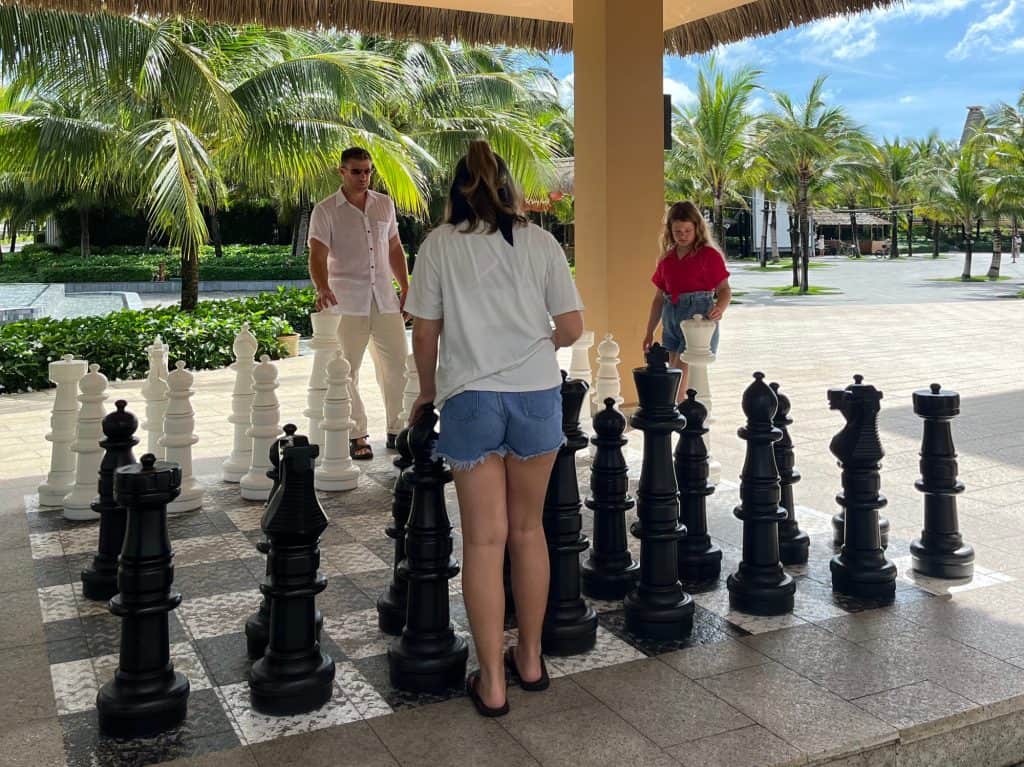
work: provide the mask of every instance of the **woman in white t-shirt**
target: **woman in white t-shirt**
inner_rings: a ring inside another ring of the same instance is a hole
[[[522,199],[503,160],[483,141],[474,141],[456,167],[445,222],[428,236],[419,250],[405,310],[415,317],[412,343],[422,391],[412,410],[412,420],[431,402],[441,410],[437,453],[451,464],[459,503],[463,541],[463,593],[481,668],[467,678],[467,691],[480,714],[497,717],[508,711],[505,668],[518,677],[524,690],[544,690],[550,682],[539,650],[549,582],[548,554],[542,523],[543,500],[556,454],[563,443],[560,372],[555,349],[569,346],[582,334],[582,305],[561,247],[550,234],[528,222],[522,211]],[[503,560],[507,541],[519,634],[519,643],[502,657],[504,617]]]

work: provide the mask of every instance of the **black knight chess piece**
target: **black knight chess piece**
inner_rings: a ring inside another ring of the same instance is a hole
[[[789,398],[779,391],[779,383],[769,383],[778,400],[778,407],[772,424],[781,431],[782,436],[773,446],[775,458],[780,477],[781,505],[786,511],[786,519],[779,522],[779,542],[780,558],[783,563],[789,565],[803,564],[808,561],[810,541],[807,533],[801,530],[796,517],[793,485],[800,481],[801,475],[795,468],[795,460],[793,444],[788,428],[794,422],[789,416],[791,405]]]
[[[828,390],[828,398],[830,409],[840,410],[847,422],[843,429],[835,435],[830,443],[830,451],[839,458],[839,451],[843,450],[845,445],[853,444],[853,440],[847,431],[852,428],[846,413],[846,409],[853,406],[853,401],[846,397],[842,392],[852,390],[853,383],[844,388],[832,388]],[[835,499],[840,508],[840,512],[832,516],[833,540],[833,545],[837,548],[843,544],[845,531],[846,503],[842,489],[837,495]],[[880,538],[883,549],[887,547],[888,541],[889,521],[879,516]]]
[[[709,482],[709,460],[704,436],[708,431],[704,423],[708,415],[707,408],[696,399],[697,391],[689,388],[686,399],[678,407],[679,413],[685,420],[685,426],[680,433],[674,456],[674,469],[680,497],[680,521],[688,533],[678,543],[678,567],[680,579],[686,583],[704,583],[718,580],[723,555],[721,549],[711,541],[708,531],[706,500],[716,489]]]
[[[393,461],[393,465],[399,472],[393,488],[392,523],[386,529],[386,535],[394,541],[394,556],[391,580],[377,600],[378,624],[381,631],[390,635],[397,636],[401,634],[406,618],[408,585],[400,569],[400,564],[405,558],[406,530],[412,502],[413,473],[411,469],[413,462],[408,440],[408,427],[399,433],[396,439],[396,448],[399,454]]]

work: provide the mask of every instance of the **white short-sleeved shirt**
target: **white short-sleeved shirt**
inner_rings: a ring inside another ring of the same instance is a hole
[[[444,320],[440,341],[435,403],[440,408],[446,400],[465,390],[502,391],[527,391],[553,388],[562,382],[552,338],[550,317],[583,308],[564,253],[557,241],[547,232],[532,224],[513,228],[513,245],[509,245],[499,231],[488,235],[484,229],[469,233],[460,231],[462,226],[443,225],[429,234],[419,249],[405,309],[416,318]]]
[[[349,203],[341,189],[336,193],[324,199],[314,207],[310,218],[308,242],[319,241],[329,248],[328,275],[329,286],[337,299],[342,314],[365,316],[370,315],[371,299],[375,299],[380,313],[396,313],[400,311],[400,304],[392,284],[393,276],[389,260],[389,241],[398,234],[397,221],[394,203],[389,196],[368,189],[365,211]]]

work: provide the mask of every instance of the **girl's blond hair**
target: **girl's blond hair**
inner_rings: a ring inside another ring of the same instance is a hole
[[[690,201],[679,201],[672,204],[667,211],[661,237],[661,249],[659,261],[675,248],[675,242],[672,232],[672,223],[677,222],[689,222],[693,224],[695,229],[695,239],[692,251],[696,251],[705,246],[709,246],[721,253],[722,249],[717,243],[711,233],[704,217],[698,207]]]

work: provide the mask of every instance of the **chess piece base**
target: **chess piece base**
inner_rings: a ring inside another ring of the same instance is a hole
[[[233,484],[238,484],[243,476],[248,472],[249,464],[235,463],[229,461],[222,465],[221,479],[225,482]]]
[[[393,636],[400,636],[405,626],[407,604],[394,589],[389,587],[379,598],[377,602],[378,626],[383,633]]]
[[[833,538],[833,545],[837,548],[841,547],[844,542],[845,529],[844,526],[844,515],[841,513],[832,516]],[[890,525],[888,519],[880,516],[879,524],[881,539],[881,544],[883,549],[887,548],[888,544],[888,537]]]
[[[266,485],[254,483],[250,484],[240,480],[240,487],[241,497],[245,500],[260,501],[264,501],[268,500],[272,489],[272,483],[268,481]]]
[[[623,599],[628,593],[636,587],[640,572],[639,563],[634,561],[623,570],[616,572],[601,571],[593,567],[588,560],[581,565],[581,590],[584,595],[591,598],[611,601]]]
[[[626,629],[635,635],[654,640],[674,640],[684,638],[691,633],[695,608],[693,600],[689,594],[682,592],[682,598],[672,604],[664,605],[651,605],[639,601],[638,592],[634,591],[625,597],[624,601]]]
[[[270,616],[269,607],[264,597],[259,610],[251,615],[246,621],[245,628],[247,651],[247,655],[250,660],[255,661],[263,657],[269,642]],[[315,616],[315,628],[317,640],[319,643],[323,620],[322,612],[317,610]]]
[[[73,521],[94,521],[99,519],[100,515],[92,511],[90,503],[90,508],[83,508],[65,505],[63,508],[63,516],[66,520]]]
[[[786,565],[794,565],[803,564],[808,561],[810,541],[808,534],[802,531],[795,535],[787,537],[782,537],[786,534],[782,529],[782,523],[780,523],[780,532],[779,549],[781,562]]]
[[[46,483],[38,487],[39,505],[45,507],[62,507],[64,499],[71,491],[74,484],[72,475],[71,481],[65,485],[55,485],[50,483]]]
[[[709,457],[708,470],[708,476],[707,481],[708,485],[715,486],[719,485],[721,480],[721,466],[720,462],[713,458]]]
[[[330,477],[324,475],[322,470],[315,475],[314,482],[315,489],[328,492],[345,491],[355,489],[358,485],[360,473],[358,469],[354,469],[350,476]]]
[[[465,679],[468,654],[468,644],[460,637],[453,635],[448,647],[429,657],[410,654],[404,644],[404,638],[400,638],[391,644],[387,653],[391,683],[395,688],[411,692],[442,692],[449,689],[461,689]]]
[[[833,591],[850,596],[884,602],[895,601],[895,582],[897,573],[895,565],[890,560],[884,560],[881,566],[870,570],[864,569],[854,571],[842,560],[842,554],[831,558],[830,564]]]
[[[306,662],[297,663],[292,659],[287,660],[287,667],[298,666],[295,673],[289,668],[281,668],[281,664],[269,662],[266,657],[255,662],[251,668],[249,677],[250,695],[253,708],[262,713],[277,716],[296,715],[314,710],[324,705],[332,697],[335,674],[335,663],[330,656],[317,649],[312,658],[316,665],[311,670]]]
[[[185,719],[190,688],[187,678],[179,672],[174,672],[161,684],[146,684],[144,694],[134,694],[115,679],[103,685],[97,696],[97,703],[99,726],[102,732],[113,737],[143,737],[157,734],[177,726]]]
[[[916,539],[910,545],[913,571],[922,575],[943,579],[961,579],[973,577],[974,561],[974,551],[970,545],[963,544],[954,550],[938,550],[925,547],[920,539]]]
[[[586,609],[581,616],[575,620],[558,623],[545,621],[542,631],[541,643],[542,651],[545,655],[560,656],[567,656],[585,652],[593,648],[596,643],[597,615],[595,611],[584,603]]]
[[[678,557],[678,572],[680,580],[686,582],[701,582],[717,580],[720,574],[723,555],[721,549],[712,543],[702,551],[693,552],[686,550],[683,545],[688,539],[683,537],[680,542]]]
[[[775,583],[759,583],[751,579],[743,577],[742,570],[729,576],[727,580],[730,608],[753,615],[780,615],[793,611],[796,586],[794,579],[786,573]]]
[[[117,565],[115,561],[111,566],[98,568],[96,562],[91,569],[82,571],[81,578],[83,585],[83,594],[85,598],[95,601],[107,601],[118,593],[117,576]]]

